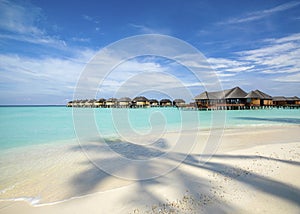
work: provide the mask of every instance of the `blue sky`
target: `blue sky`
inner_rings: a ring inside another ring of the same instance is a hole
[[[185,41],[197,48],[207,59],[218,76],[223,88],[229,88],[239,85],[246,91],[260,89],[271,95],[300,96],[300,2],[296,1],[265,0],[243,1],[200,0],[190,1],[177,0],[125,1],[82,1],[30,0],[22,1],[0,0],[0,104],[63,104],[72,99],[78,78],[88,62],[101,48],[126,37],[150,33],[170,35]],[[134,72],[142,68],[146,71],[152,71],[154,76],[158,77],[156,71],[161,72],[172,69],[174,74],[185,82],[194,95],[201,93],[204,88],[198,82],[188,75],[182,75],[184,68],[169,61],[153,58],[133,59],[120,66],[119,70],[125,77],[128,71]],[[114,96],[112,88],[118,88],[120,81],[116,75],[107,79],[107,93],[100,94],[107,97]],[[143,90],[143,84],[135,90]],[[162,83],[168,85],[165,78]],[[158,83],[160,78],[155,78]]]

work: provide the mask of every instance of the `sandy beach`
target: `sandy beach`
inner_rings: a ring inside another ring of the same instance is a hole
[[[31,162],[22,161],[28,154],[19,155],[18,159],[20,168],[30,165],[42,158],[47,160],[43,166],[29,168],[28,174],[19,175],[17,169],[13,169],[11,182],[16,182],[16,178],[20,185],[0,194],[1,199],[14,198],[23,191],[23,195],[28,201],[15,201],[1,200],[0,205],[0,213],[50,213],[167,213],[299,213],[300,207],[300,182],[298,177],[300,173],[300,127],[296,125],[284,126],[260,126],[226,129],[216,153],[205,163],[201,161],[201,152],[203,148],[200,144],[194,147],[193,150],[179,166],[170,172],[159,177],[147,180],[128,180],[110,175],[100,170],[88,160],[79,148],[73,145],[63,145],[59,150],[49,148],[46,153],[42,154],[38,157],[32,157]],[[166,160],[157,165],[147,165],[141,168],[129,167],[125,169],[127,173],[137,177],[148,170],[155,170],[166,165],[178,164],[176,156],[181,154],[178,150],[173,159]],[[174,134],[168,133],[163,136],[166,143],[174,141]],[[40,193],[39,203],[34,204],[34,199],[29,200],[31,196]],[[203,132],[197,137],[201,140],[205,140],[208,136],[208,132]],[[6,158],[7,168],[10,162],[14,164],[12,159]],[[193,135],[193,132],[185,132],[185,136]],[[9,157],[9,153],[5,154]]]

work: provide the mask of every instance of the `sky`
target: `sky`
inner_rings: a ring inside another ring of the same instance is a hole
[[[160,34],[177,38],[198,49],[203,55],[216,75],[220,85],[225,89],[239,86],[247,92],[259,89],[272,96],[282,95],[287,96],[300,96],[300,2],[281,0],[226,1],[218,0],[151,0],[111,1],[93,0],[80,1],[54,0],[26,0],[20,1],[0,0],[0,105],[33,104],[64,104],[74,98],[74,93],[79,79],[87,65],[95,55],[108,46],[128,37],[146,34]],[[163,59],[162,57],[144,56],[134,58],[119,64],[103,82],[99,83],[98,96],[104,97],[146,95],[154,98],[184,96],[179,93],[168,94],[173,90],[175,82],[182,84],[194,96],[203,92],[206,88],[204,79],[200,80],[194,77],[184,65],[179,64],[173,59]],[[152,86],[149,82],[165,87],[157,87],[150,93]],[[121,94],[119,88],[127,88]],[[183,97],[190,101],[190,97]]]

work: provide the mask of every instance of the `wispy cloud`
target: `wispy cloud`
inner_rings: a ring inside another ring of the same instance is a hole
[[[208,61],[211,64],[212,68],[218,71],[222,72],[231,73],[231,75],[234,75],[234,73],[237,73],[246,71],[253,68],[254,66],[247,65],[246,63],[238,60],[233,59],[217,58],[209,58]]]
[[[298,72],[298,73],[286,76],[282,76],[278,78],[276,78],[273,80],[280,82],[295,83],[300,83],[300,72]]]
[[[87,15],[82,15],[82,17],[85,21],[89,22],[93,25],[93,29],[98,32],[101,30],[100,25],[100,19],[98,17]]]
[[[70,38],[73,40],[71,41],[80,42],[90,42],[90,38],[87,38],[75,37]]]
[[[55,97],[59,97],[70,98],[76,85],[76,82],[85,65],[95,53],[94,51],[89,50],[83,51],[75,57],[67,59],[50,57],[40,58],[41,59],[9,54],[0,54],[0,71],[1,75],[0,82],[1,97],[6,96],[10,96],[14,97],[16,95],[21,94],[26,97],[34,96]],[[56,102],[63,103],[64,100],[56,100]]]
[[[272,15],[276,13],[280,12],[297,7],[300,5],[300,2],[297,2],[293,1],[291,2],[285,3],[269,9],[252,12],[239,17],[232,18],[223,22],[218,23],[221,24],[238,24],[242,23],[255,21]]]
[[[12,1],[2,0],[0,2],[0,28],[2,31],[0,38],[4,39],[15,40],[19,41],[45,45],[52,45],[58,47],[67,45],[64,41],[60,39],[56,36],[50,36],[43,30],[37,26],[38,22],[42,19],[42,13],[41,9],[28,3],[20,4]]]
[[[145,25],[142,25],[130,23],[129,26],[137,30],[141,33],[146,34],[169,34],[172,32],[168,29],[164,28],[152,28]]]
[[[247,84],[247,83],[250,78],[254,85],[258,83],[261,88],[267,87],[266,88],[283,83],[299,84],[300,80],[300,34],[293,34],[280,38],[271,38],[258,42],[263,45],[254,49],[241,51],[232,53],[230,58],[209,58],[208,60],[211,65],[219,76],[222,83],[230,87],[237,84],[237,82],[242,86]],[[281,84],[280,87],[284,87]]]
[[[253,71],[264,73],[269,73],[280,74],[280,73],[288,75],[288,74],[298,72],[300,71],[300,38],[299,34],[295,34],[283,38],[275,39],[270,39],[268,43],[263,47],[251,50],[242,51],[237,53],[239,55],[238,59],[249,64],[254,66]]]
[[[82,18],[87,21],[91,22],[95,24],[99,24],[100,22],[98,17],[94,17],[87,15],[82,15]]]

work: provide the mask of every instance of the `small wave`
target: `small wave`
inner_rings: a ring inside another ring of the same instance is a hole
[[[24,201],[28,203],[33,206],[35,206],[39,204],[40,200],[40,198],[38,197],[20,197],[18,198],[12,198],[4,199],[0,199],[0,201]]]
[[[6,192],[11,190],[15,188],[16,185],[11,185],[13,186],[10,186],[0,191],[0,195],[1,194],[7,193]]]

